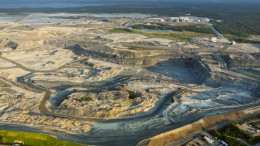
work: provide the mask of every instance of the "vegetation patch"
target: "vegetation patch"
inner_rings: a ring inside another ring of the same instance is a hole
[[[260,34],[259,30],[257,30],[254,28],[249,27],[244,25],[241,23],[234,21],[226,21],[222,22],[212,21],[211,22],[216,29],[217,30],[224,35],[224,36],[230,40],[234,40],[238,42],[247,43],[255,43],[259,44],[260,42],[259,40],[254,40],[250,39],[252,35],[255,36],[259,36]]]
[[[83,16],[56,16],[54,17],[50,17],[48,18],[61,19],[80,19],[85,17]]]
[[[223,34],[224,37],[230,40],[233,40],[237,42],[244,43],[245,43],[260,44],[260,41],[258,40],[252,40],[250,37],[250,35],[243,36],[239,36],[230,34]]]
[[[18,30],[30,31],[35,29],[31,27],[26,25],[27,26],[20,26],[14,27],[11,29]]]
[[[5,47],[8,47],[13,49],[13,50],[17,49],[18,45],[16,42],[10,41],[9,41]]]
[[[0,30],[2,30],[6,27],[0,27]]]
[[[91,101],[94,100],[90,97],[81,97],[83,98],[75,99],[75,100],[79,102],[87,101]]]
[[[132,28],[137,29],[146,29],[163,30],[169,30],[183,32],[188,31],[202,33],[212,34],[213,33],[211,29],[210,30],[209,26],[205,25],[197,24],[199,25],[181,25],[175,26],[164,24],[160,24],[148,25],[138,24],[140,25],[136,25],[132,26]]]
[[[27,146],[82,146],[84,145],[69,142],[60,140],[44,134],[35,133],[25,132],[21,132],[11,131],[1,130],[0,133],[0,143],[3,144],[13,144],[13,142],[17,140],[20,141],[24,142],[24,145]]]
[[[249,122],[255,120],[259,120],[260,119],[260,115],[256,115],[254,116],[249,118],[243,121],[245,122]]]
[[[144,35],[151,38],[159,38],[173,40],[185,41],[189,41],[193,38],[198,37],[210,37],[214,36],[213,34],[209,34],[193,32],[189,31],[177,32],[171,32],[167,33],[163,32],[143,32],[136,29],[112,29],[108,31],[111,33],[132,33],[137,34]]]
[[[231,146],[243,146],[245,145],[237,140],[237,139],[241,139],[252,145],[256,144],[260,142],[260,138],[259,136],[255,137],[253,137],[247,133],[240,129],[234,123],[219,129],[214,129],[210,131],[210,135],[211,134],[219,139],[223,140],[229,144]]]

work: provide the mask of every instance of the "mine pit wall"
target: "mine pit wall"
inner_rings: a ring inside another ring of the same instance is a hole
[[[163,57],[142,57],[138,58],[135,53],[131,52],[124,51],[118,52],[110,52],[112,51],[107,52],[101,51],[91,50],[83,48],[79,45],[73,45],[75,46],[66,47],[65,49],[71,50],[74,54],[79,55],[89,56],[94,58],[100,60],[117,64],[134,66],[145,67],[154,65],[158,62],[166,60],[171,56]]]
[[[237,58],[232,59],[231,56],[233,55],[228,54],[224,55],[224,54],[220,56],[224,60],[228,67],[260,67],[260,53],[255,53],[253,54],[236,54],[238,55]]]
[[[223,86],[230,87],[234,87],[240,89],[244,89],[252,91],[254,94],[254,96],[259,97],[260,95],[260,84],[259,80],[255,80],[247,78],[233,76],[225,73],[217,72],[213,72],[210,79],[206,82],[207,85],[216,87]],[[223,54],[223,52],[220,56],[225,62],[225,64],[227,64],[228,69],[231,68],[235,67],[250,68],[260,67],[260,58],[259,60],[260,55],[259,53],[247,54],[241,53],[227,54]],[[235,58],[231,56],[236,56]]]
[[[257,81],[252,80],[248,79],[235,77],[231,75],[223,73],[215,72],[213,72],[211,76],[205,83],[206,85],[214,87],[220,87],[222,86],[227,87],[231,87],[236,88],[240,90],[242,90],[242,89],[251,91],[251,92],[255,94],[252,96],[259,97],[260,95],[260,83]]]
[[[64,48],[73,51],[73,53],[77,55],[81,55],[93,57],[96,59],[100,60],[117,64],[133,66],[142,67],[147,67],[156,65],[156,63],[172,59],[184,61],[182,60],[187,61],[188,59],[183,56],[182,57],[173,55],[174,54],[160,56],[156,56],[142,57],[138,58],[135,53],[131,52],[124,51],[122,52],[114,52],[110,50],[108,49],[110,48],[104,48],[108,50],[107,52],[94,50],[91,50],[83,48],[79,45],[76,45]],[[205,64],[198,58],[194,56],[191,60],[190,64],[185,66],[185,67],[189,68],[189,69],[193,76],[196,83],[201,84],[205,82],[211,75],[209,67]]]
[[[185,126],[166,132],[153,137],[148,139],[146,139],[138,143],[137,146],[164,146],[172,142],[186,137],[186,136],[196,132],[213,126],[219,123],[224,122],[236,120],[240,118],[242,118],[250,114],[260,113],[260,109],[256,109],[254,110],[246,111],[242,111],[236,112],[220,115],[207,117],[199,120],[195,122]]]
[[[59,107],[62,103],[63,101],[69,98],[68,95],[69,95],[74,92],[72,91],[74,90],[67,90],[60,92],[58,94],[58,92],[53,95],[49,100],[50,102],[51,100],[51,104],[52,103],[54,108],[57,107]]]
[[[208,66],[202,62],[199,58],[188,58],[190,59],[186,59],[186,67],[188,67],[190,71],[193,75],[194,80],[195,78],[196,83],[200,84],[204,83],[207,79],[211,77],[211,72]]]
[[[18,77],[16,80],[15,86],[16,85],[30,91],[38,93],[44,92],[44,89],[40,87],[33,85],[35,84],[30,84],[25,81],[25,77],[27,77],[27,75],[21,77]]]

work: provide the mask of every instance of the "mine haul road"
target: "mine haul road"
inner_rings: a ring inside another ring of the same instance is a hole
[[[194,122],[203,118],[207,116],[211,116],[221,114],[237,111],[243,110],[247,109],[248,110],[259,108],[259,100],[258,102],[246,105],[239,107],[228,108],[228,110],[226,107],[213,109],[209,111],[204,111],[199,113],[195,113],[193,116],[184,118],[184,119],[177,122],[178,123],[173,123],[165,126],[161,128],[154,130],[149,129],[144,131],[139,131],[139,132],[132,135],[128,135],[110,136],[105,135],[103,136],[92,136],[81,134],[77,134],[77,135],[66,133],[62,133],[58,131],[54,127],[51,131],[51,129],[45,130],[45,128],[40,129],[33,125],[18,124],[12,123],[0,123],[0,129],[9,130],[20,131],[31,132],[35,132],[48,134],[63,140],[80,143],[86,144],[99,145],[109,145],[107,146],[116,145],[128,145],[130,146],[135,145],[140,141],[147,138],[181,127]],[[139,119],[142,120],[144,119]]]
[[[24,85],[28,88],[31,88],[32,91],[44,92],[45,94],[39,106],[40,113],[50,116],[62,118],[81,120],[96,122],[120,122],[125,121],[142,119],[146,118],[148,119],[155,116],[161,112],[165,107],[166,109],[165,103],[166,103],[173,99],[171,98],[177,94],[178,93],[172,92],[167,94],[160,103],[160,104],[153,112],[143,115],[137,116],[133,116],[118,118],[106,118],[86,117],[78,117],[70,115],[66,115],[54,113],[48,110],[45,105],[51,96],[52,92],[51,91],[41,87],[36,86],[33,84],[31,84],[22,79],[18,80],[16,80],[20,83],[19,85]],[[90,87],[95,87],[101,89],[109,88],[119,83],[121,83],[131,78],[131,75],[125,75],[127,76],[122,76],[111,81],[103,83],[103,84],[99,82],[92,82],[86,85],[85,83],[81,85],[81,87],[85,87],[83,86]],[[64,65],[60,67],[57,69],[47,71],[45,70],[33,70],[22,65],[23,64],[17,63],[18,62],[6,58],[0,55],[0,59],[10,62],[14,64],[18,67],[24,70],[32,73],[39,72],[55,72],[62,69],[66,68],[69,64]],[[23,86],[19,87],[23,88]]]
[[[46,129],[42,127],[40,128],[36,125],[30,125],[15,123],[3,123],[5,122],[0,123],[0,129],[20,131],[24,131],[44,133],[54,136],[60,139],[68,141],[81,143],[85,144],[104,145],[134,145],[138,143],[138,142],[142,140],[156,135],[167,131],[181,127],[194,122],[198,120],[207,116],[217,115],[236,111],[247,110],[251,110],[259,107],[259,99],[258,101],[244,105],[233,106],[229,107],[219,107],[206,110],[192,114],[192,116],[188,116],[183,118],[177,122],[175,122],[168,116],[168,120],[172,122],[171,124],[162,127],[157,129],[151,129],[143,130],[131,135],[127,134],[115,136],[103,135],[105,136],[92,136],[85,134],[71,134],[63,132],[64,133],[58,132],[56,128],[46,130]],[[113,119],[91,118],[83,118],[65,115],[57,114],[50,112],[46,109],[45,104],[51,95],[51,91],[41,88],[41,91],[45,93],[44,97],[39,107],[41,113],[47,115],[55,117],[74,119],[90,121],[101,122],[113,123],[120,122],[125,122],[144,121],[161,113],[165,109],[167,102],[177,93],[171,93],[167,96],[170,98],[164,98],[164,99],[154,112],[148,115],[124,118]],[[49,71],[33,70],[26,67],[16,62],[6,58],[0,56],[0,58],[10,62],[14,64],[18,67],[27,71],[32,72],[48,72],[57,71],[60,69],[66,68],[67,64],[57,69]],[[118,79],[118,81],[126,81],[123,79],[129,79],[129,77],[123,77],[122,76],[123,80]],[[111,82],[106,85],[109,86],[115,84],[115,82]],[[9,81],[10,84],[18,85]],[[127,133],[127,129],[126,131],[123,133]]]

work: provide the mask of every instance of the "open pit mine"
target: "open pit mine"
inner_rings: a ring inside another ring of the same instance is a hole
[[[189,41],[185,41],[147,36],[139,32],[132,31],[128,33],[113,30],[118,29],[126,29],[134,25],[147,22],[148,18],[140,18],[114,17],[104,18],[89,16],[76,20],[57,22],[49,22],[54,16],[49,16],[48,22],[41,22],[46,19],[35,19],[33,15],[18,22],[0,22],[0,123],[1,129],[39,132],[51,135],[61,139],[84,144],[105,145],[134,145],[142,140],[156,135],[191,123],[208,116],[214,116],[242,110],[259,108],[260,86],[260,59],[259,46],[251,44],[238,43],[233,45],[224,38],[218,38],[218,42],[211,42],[211,36],[199,37],[194,38]],[[39,22],[31,22],[29,17],[32,17]]]

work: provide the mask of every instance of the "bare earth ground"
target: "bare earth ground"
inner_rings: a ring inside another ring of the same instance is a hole
[[[36,18],[35,14],[17,22],[4,22],[0,24],[3,28],[0,33],[0,122],[7,127],[16,124],[41,132],[46,132],[56,136],[55,131],[63,131],[66,135],[57,137],[71,141],[72,137],[82,143],[89,144],[127,144],[132,145],[145,138],[165,131],[173,125],[181,125],[180,121],[193,122],[188,118],[192,115],[207,116],[230,112],[234,109],[245,109],[259,106],[259,68],[260,64],[259,53],[259,46],[251,44],[239,44],[232,46],[225,40],[214,43],[210,42],[210,38],[197,38],[189,42],[183,42],[159,38],[151,38],[140,34],[120,33],[109,33],[109,29],[124,27],[140,22],[143,18],[105,18],[111,21],[103,21],[104,18],[90,17],[78,20],[51,23],[43,22],[31,22],[29,17]],[[16,130],[22,130],[19,126]]]

